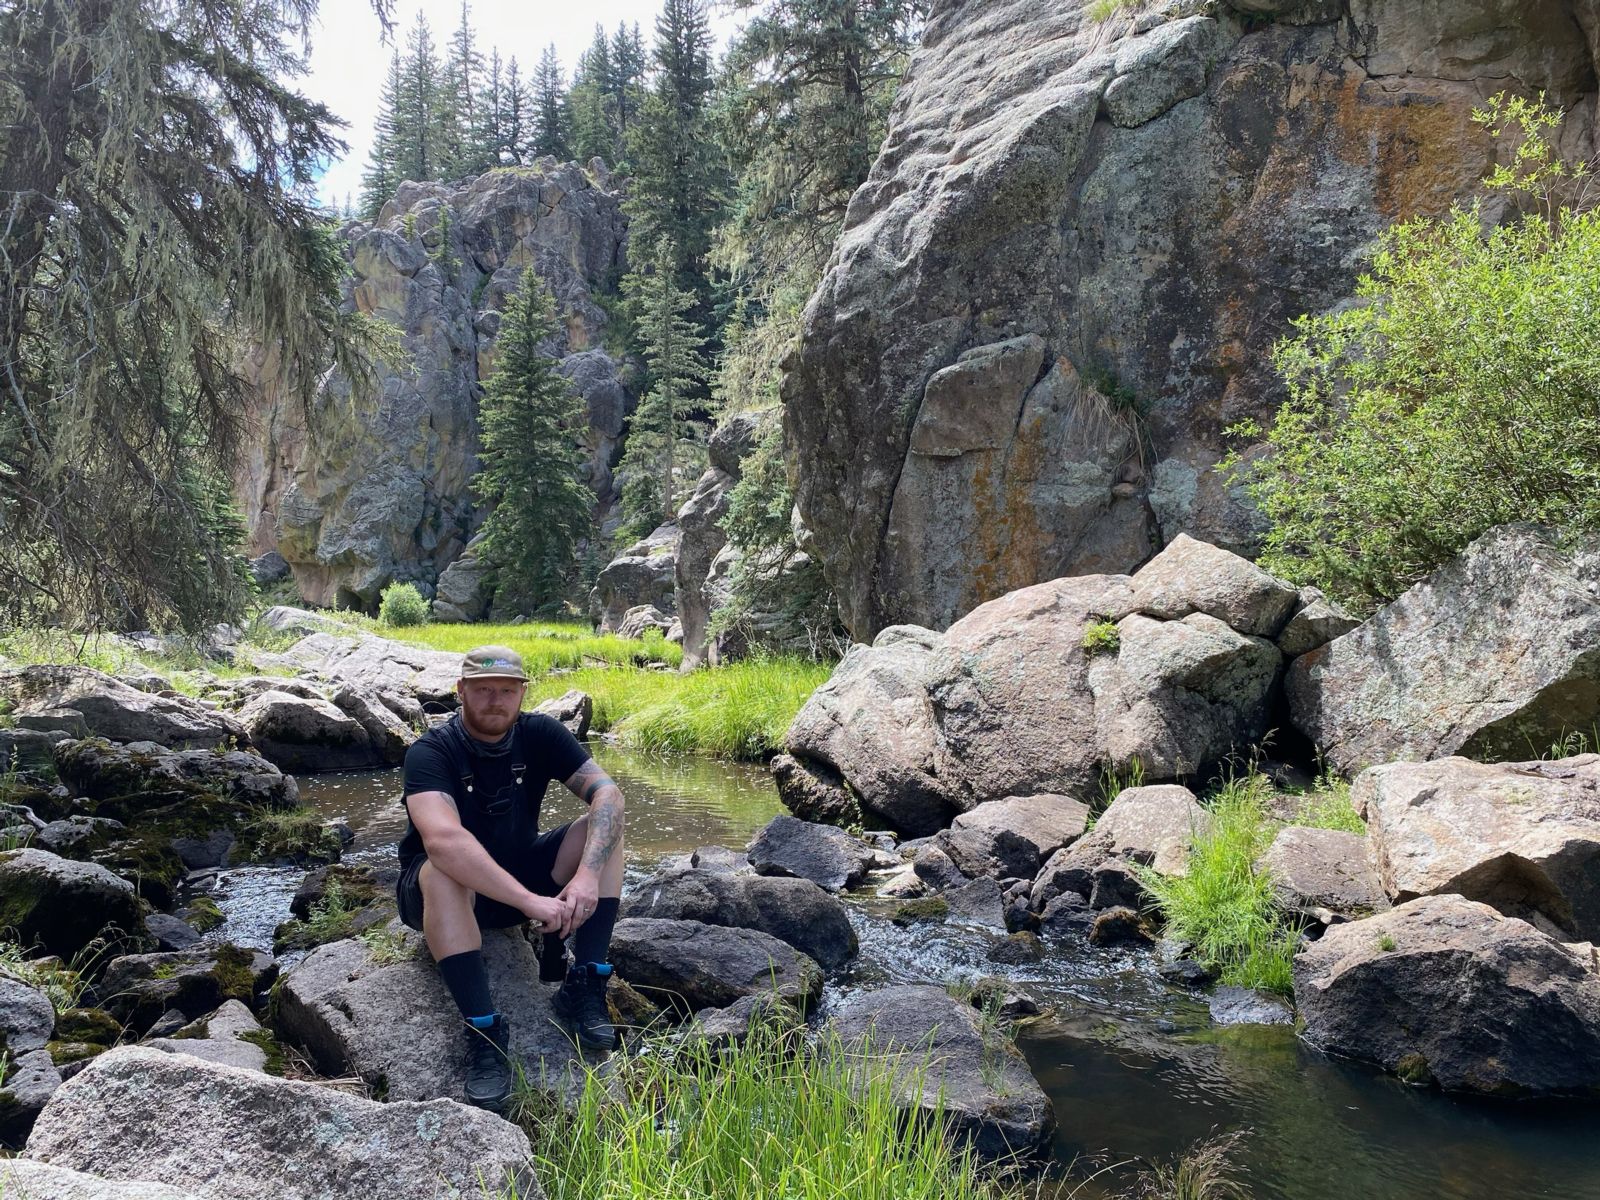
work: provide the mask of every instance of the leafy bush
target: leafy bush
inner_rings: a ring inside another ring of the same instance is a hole
[[[1120,632],[1115,622],[1109,619],[1100,619],[1087,624],[1082,639],[1082,647],[1090,657],[1102,653],[1116,653],[1120,648]]]
[[[1497,138],[1512,133],[1518,149],[1487,181],[1493,194],[1521,215],[1486,230],[1489,213],[1481,204],[1400,225],[1386,235],[1351,308],[1296,321],[1298,335],[1279,344],[1274,359],[1291,392],[1268,438],[1272,453],[1239,472],[1272,524],[1261,563],[1296,582],[1312,582],[1360,611],[1391,599],[1496,524],[1527,519],[1569,529],[1600,530],[1600,213],[1589,207],[1587,167],[1557,160],[1547,138],[1561,118],[1544,104],[1499,96],[1473,117]],[[1253,437],[1261,432],[1246,422],[1236,432]]]
[[[382,624],[397,627],[419,626],[428,623],[431,616],[431,606],[413,584],[396,582],[383,589],[380,600],[379,619]]]

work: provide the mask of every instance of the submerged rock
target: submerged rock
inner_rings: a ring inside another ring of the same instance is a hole
[[[207,1194],[241,1200],[281,1200],[287,1193],[336,1200],[366,1200],[375,1195],[407,1196],[422,1200],[451,1200],[515,1183],[519,1197],[543,1197],[528,1167],[529,1144],[520,1129],[490,1113],[448,1101],[380,1103],[312,1083],[291,1081],[143,1047],[123,1047],[102,1055],[60,1089],[29,1138],[28,1158],[113,1179],[142,1179],[182,1187],[201,1182]]]
[[[1600,967],[1592,944],[1567,945],[1486,905],[1454,896],[1424,896],[1366,920],[1335,926],[1300,950],[1294,961],[1294,994],[1307,1042],[1326,1051],[1376,1064],[1415,1083],[1435,1082],[1446,1090],[1495,1095],[1600,1094]]]
[[[1296,660],[1285,682],[1292,718],[1339,772],[1350,775],[1365,767],[1400,760],[1427,760],[1454,755],[1477,759],[1528,758],[1600,720],[1600,540],[1590,536],[1568,550],[1549,529],[1519,523],[1492,530],[1353,631]]]
[[[1042,1152],[1055,1125],[1049,1102],[1005,1031],[986,1025],[972,1008],[935,986],[900,986],[859,994],[841,1005],[829,1025],[847,1045],[864,1045],[894,1073],[905,1104],[929,1112],[939,1111],[953,1134],[970,1143],[980,1157],[993,1160]]]
[[[1378,881],[1397,904],[1424,895],[1455,893],[1524,919],[1566,939],[1600,942],[1600,754],[1561,760],[1487,765],[1456,757],[1422,764],[1394,763],[1364,771],[1352,790],[1352,798],[1366,816]]]

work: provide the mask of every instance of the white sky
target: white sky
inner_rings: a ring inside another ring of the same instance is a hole
[[[394,46],[381,41],[381,28],[367,0],[322,0],[319,27],[313,30],[309,73],[296,80],[294,86],[309,97],[322,102],[349,123],[342,136],[351,148],[343,160],[329,167],[319,191],[323,202],[342,205],[347,194],[358,198],[384,78]],[[593,39],[596,22],[613,32],[619,22],[638,23],[648,52],[661,0],[469,0],[469,13],[483,54],[497,45],[504,60],[514,55],[527,78],[545,47],[554,43],[569,82],[574,64]],[[402,50],[419,9],[423,12],[442,52],[460,19],[460,0],[400,0],[395,6],[395,42]],[[713,4],[712,26],[719,54],[740,21]]]

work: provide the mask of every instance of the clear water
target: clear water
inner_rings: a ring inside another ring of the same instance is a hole
[[[1202,1000],[1161,983],[1144,953],[1054,947],[1043,964],[1000,968],[986,960],[987,934],[943,925],[897,928],[887,919],[890,903],[867,901],[851,906],[863,955],[831,999],[856,988],[903,982],[958,982],[998,974],[1022,984],[1050,1015],[1023,1028],[1018,1043],[1052,1101],[1058,1124],[1053,1157],[1071,1168],[1059,1195],[1096,1200],[1125,1186],[1142,1161],[1168,1160],[1200,1138],[1244,1129],[1239,1158],[1254,1196],[1267,1200],[1600,1200],[1600,1104],[1569,1102],[1524,1105],[1465,1101],[1416,1090],[1369,1070],[1311,1053],[1288,1028],[1213,1028]],[[666,857],[706,845],[740,846],[781,807],[766,773],[759,768],[634,754],[598,743],[591,748],[628,796],[628,872],[635,881]],[[328,816],[342,816],[357,833],[346,862],[390,862],[405,823],[398,799],[399,771],[301,778],[302,796]],[[223,874],[219,894],[230,921],[218,935],[269,947],[272,928],[285,918],[298,873],[250,867]],[[554,784],[545,804],[550,825],[579,814],[582,804]]]

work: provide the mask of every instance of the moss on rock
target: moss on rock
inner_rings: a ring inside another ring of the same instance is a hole
[[[915,923],[926,923],[941,922],[947,919],[949,911],[948,901],[941,897],[923,897],[905,901],[896,908],[891,918],[894,924],[901,926],[908,926]]]

